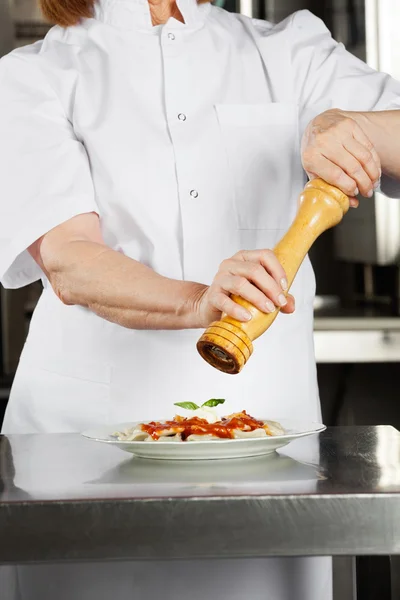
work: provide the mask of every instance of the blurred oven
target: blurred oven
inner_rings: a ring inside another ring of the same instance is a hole
[[[352,211],[335,232],[335,240],[336,254],[339,259],[370,265],[399,265],[400,257],[400,201],[396,198],[389,198],[380,193],[375,193],[373,201],[364,203],[362,210]],[[372,67],[387,73],[400,80],[400,41],[399,37],[400,17],[400,3],[396,0],[365,0],[365,58]]]

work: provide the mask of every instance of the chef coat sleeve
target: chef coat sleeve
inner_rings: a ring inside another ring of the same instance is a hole
[[[4,287],[19,288],[43,277],[43,273],[26,250],[35,241],[54,227],[79,214],[97,211],[88,158],[83,146],[78,140],[58,98],[37,63],[37,56],[17,51],[0,60],[0,281]]]
[[[400,83],[387,74],[377,72],[346,50],[344,46],[334,40],[323,22],[308,11],[299,11],[293,15],[289,32],[295,92],[299,105],[301,129],[303,130],[310,120],[320,113],[330,108],[338,108],[343,110],[366,111],[396,109],[400,108]],[[382,178],[382,191],[392,196],[400,197],[400,183],[388,178]]]

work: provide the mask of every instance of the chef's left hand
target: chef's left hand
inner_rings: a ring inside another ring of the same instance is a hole
[[[374,189],[378,188],[382,171],[379,157],[372,143],[357,121],[357,113],[343,111],[335,109],[326,111],[315,118],[310,122],[303,136],[301,147],[301,153],[303,166],[310,179],[318,177],[337,187],[350,197],[350,204],[354,207],[359,206],[356,197],[359,193],[366,197],[372,197]]]

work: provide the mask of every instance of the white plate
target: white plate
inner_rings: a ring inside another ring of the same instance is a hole
[[[278,421],[286,431],[285,435],[262,438],[189,442],[164,442],[118,441],[113,437],[113,433],[133,427],[138,423],[124,423],[83,432],[83,436],[97,442],[106,443],[143,458],[171,460],[199,460],[244,458],[269,454],[299,438],[319,433],[327,429],[323,424],[298,422],[284,419],[273,419]]]

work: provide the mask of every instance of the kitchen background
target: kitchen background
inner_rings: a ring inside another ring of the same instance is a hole
[[[317,276],[317,296],[315,308],[315,344],[324,420],[326,424],[390,424],[400,428],[400,277],[400,201],[376,194],[374,200],[364,200],[360,209],[351,212],[337,229],[324,234],[312,249],[311,257]],[[351,52],[378,68],[400,78],[400,41],[397,33],[400,22],[400,8],[395,0],[226,0],[215,1],[229,10],[277,22],[296,10],[307,8],[323,19],[337,40],[343,42]],[[34,306],[42,290],[39,283],[20,290],[0,290],[0,423]],[[49,28],[42,20],[35,0],[0,0],[0,56],[17,46],[25,45],[43,37]]]

